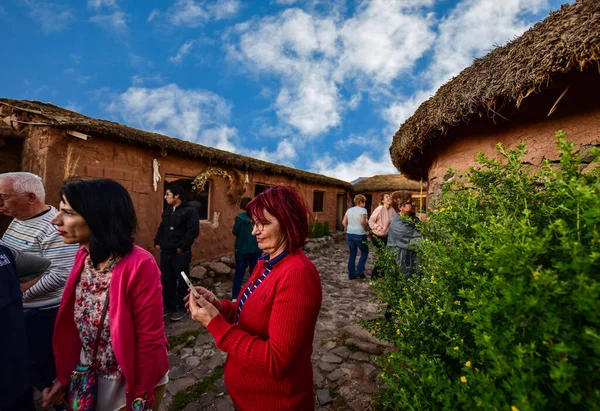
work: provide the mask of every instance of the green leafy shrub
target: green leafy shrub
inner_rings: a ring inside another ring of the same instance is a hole
[[[498,145],[501,161],[479,155],[475,158],[480,165],[463,174],[453,172],[455,178],[445,185],[435,213],[429,213],[429,222],[418,227],[425,238],[417,248],[422,276],[405,280],[390,253],[382,252],[378,257],[386,276],[373,285],[377,299],[388,304],[392,319],[364,323],[373,334],[394,344],[397,349],[379,359],[385,388],[377,396],[382,409],[482,409],[522,411],[530,410],[599,409],[600,399],[600,180],[597,171],[584,175],[579,172],[579,154],[561,131],[557,135],[561,159],[560,164],[545,162],[538,170],[528,170],[520,160],[526,152],[524,144],[508,152]],[[598,150],[591,154],[598,160]]]
[[[318,238],[331,235],[331,233],[329,229],[329,223],[328,221],[322,222],[318,222],[318,221],[310,225],[309,238]]]

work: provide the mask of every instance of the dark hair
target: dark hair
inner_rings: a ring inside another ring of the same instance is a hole
[[[137,218],[132,200],[127,190],[121,185],[113,180],[100,178],[67,180],[60,190],[61,199],[64,197],[75,211],[83,217],[90,230],[91,234],[89,249],[92,262],[96,265],[106,260],[112,255],[122,257],[130,252],[133,247],[133,238],[137,225]]]
[[[166,189],[170,190],[174,197],[179,194],[179,199],[182,201],[186,200],[185,199],[185,191],[182,186],[181,186],[177,184],[170,184]]]
[[[309,218],[312,219],[312,215],[304,199],[298,191],[292,187],[281,185],[277,185],[261,193],[252,200],[247,206],[246,211],[249,217],[263,223],[268,222],[264,216],[264,211],[266,211],[274,216],[278,221],[285,237],[287,251],[293,252],[303,246],[309,233]]]
[[[386,195],[390,195],[391,194],[386,192],[382,194],[381,193],[380,200],[380,205],[383,205],[384,198]]]
[[[400,190],[392,193],[391,196],[393,207],[395,211],[398,211],[398,207],[404,203],[405,203],[412,199],[412,192],[407,190]]]
[[[253,199],[249,197],[245,197],[241,199],[240,204],[240,209],[245,210],[246,210],[247,206],[252,200]]]

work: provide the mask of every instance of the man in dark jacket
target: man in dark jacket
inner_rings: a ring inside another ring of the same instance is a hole
[[[191,259],[191,246],[199,234],[199,221],[196,209],[183,200],[184,191],[180,186],[172,185],[165,192],[165,199],[168,206],[162,214],[162,220],[154,241],[155,247],[161,251],[161,257],[160,266],[162,274],[164,309],[165,316],[171,315],[171,320],[176,321],[180,320],[186,315],[184,299],[188,292],[187,286],[181,277],[179,272],[183,271],[188,275]]]
[[[250,219],[245,211],[248,204],[252,199],[248,197],[243,197],[240,203],[240,209],[245,210],[236,216],[232,232],[236,236],[235,243],[235,258],[236,266],[233,284],[232,295],[232,300],[236,301],[240,291],[246,267],[249,267],[251,275],[258,259],[262,255],[262,251],[258,246],[256,239],[252,234],[253,229],[250,223]]]

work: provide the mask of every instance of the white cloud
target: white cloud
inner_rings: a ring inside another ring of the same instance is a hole
[[[293,4],[296,3],[296,0],[274,0],[275,3],[281,5],[286,5],[288,6]]]
[[[137,86],[138,85],[142,85],[146,83],[151,83],[162,84],[165,82],[161,74],[159,73],[155,73],[153,74],[137,74],[131,77],[132,84]]]
[[[297,8],[287,9],[277,15],[249,21],[238,25],[225,37],[230,40],[228,49],[229,57],[242,63],[244,67],[260,75],[276,75],[281,85],[272,106],[280,122],[293,127],[308,138],[313,138],[339,126],[345,110],[357,108],[361,101],[363,92],[370,93],[378,87],[387,87],[392,80],[411,68],[433,42],[432,17],[419,15],[412,7],[422,2],[407,2],[376,0],[359,7],[354,16],[344,21],[335,14],[323,17]],[[357,89],[347,100],[340,90],[350,80]],[[422,3],[430,5],[431,0]]]
[[[298,157],[298,148],[299,143],[293,139],[285,138],[278,143],[276,150],[271,152],[264,148],[260,150],[256,150],[248,149],[244,150],[244,154],[267,161],[286,165],[290,166]],[[301,142],[299,146],[303,146]]]
[[[102,8],[102,7],[111,8],[118,8],[118,6],[116,0],[89,0],[87,1],[88,7],[98,10]]]
[[[241,6],[239,0],[223,0],[215,2],[204,0],[197,1],[195,0],[177,0],[165,13],[155,9],[148,15],[147,22],[150,22],[160,17],[164,17],[169,23],[175,26],[194,28],[202,26],[211,20],[220,20],[232,17],[238,12]]]
[[[83,75],[78,72],[73,68],[68,68],[64,70],[64,73],[69,76],[69,78],[73,80],[82,85],[87,83],[91,77]]]
[[[44,33],[49,34],[60,31],[66,28],[70,22],[74,20],[74,16],[72,10],[62,5],[53,3],[28,0],[24,0],[24,2],[30,9],[29,15],[40,24],[41,29]]]
[[[328,154],[321,155],[311,163],[311,170],[315,172],[350,182],[360,177],[366,177],[378,174],[387,174],[398,173],[393,165],[387,147],[385,151],[380,157],[374,157],[368,154],[364,153],[359,156],[355,159],[347,162],[339,161],[339,159]]]
[[[96,15],[90,18],[90,21],[109,31],[113,32],[124,32],[127,28],[127,24],[126,19],[127,15],[121,11],[117,11],[109,15]]]
[[[108,107],[108,111],[121,118],[126,124],[143,129],[157,132],[194,142],[226,150],[235,151],[234,141],[237,137],[237,130],[227,125],[230,118],[231,106],[225,99],[207,90],[189,89],[182,89],[173,83],[159,88],[131,87],[125,92],[115,97]]]
[[[439,87],[465,68],[471,65],[474,58],[483,56],[497,45],[503,45],[509,40],[517,37],[536,21],[526,20],[522,17],[548,9],[547,0],[509,0],[498,2],[491,0],[463,0],[452,10],[448,16],[440,21],[437,28],[438,33],[433,46],[433,57],[419,79],[424,81],[423,88],[413,91],[411,95],[402,96],[381,112],[382,117],[388,121],[393,134],[401,124],[413,114],[420,104],[435,94]]]
[[[174,56],[169,57],[169,62],[176,64],[181,64],[183,60],[190,52],[195,43],[195,40],[191,40],[183,44],[179,49],[176,55]]]
[[[69,100],[65,108],[72,111],[80,113],[82,110],[83,108],[84,107],[76,102]]]

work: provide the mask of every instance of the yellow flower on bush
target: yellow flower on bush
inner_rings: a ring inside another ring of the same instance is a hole
[[[458,351],[459,349],[458,345],[457,347],[456,345],[454,348],[455,351]]]
[[[467,382],[467,378],[465,376],[461,376],[461,382],[465,383]]]
[[[465,364],[466,365],[464,366],[471,367],[471,361],[467,361]]]
[[[455,303],[453,304],[457,305],[461,305],[461,302],[458,300],[457,300],[453,302]]]
[[[512,405],[511,407],[511,411],[519,411],[519,410],[516,406]]]
[[[540,275],[541,274],[537,271],[534,271],[532,274],[535,280],[538,280]]]

